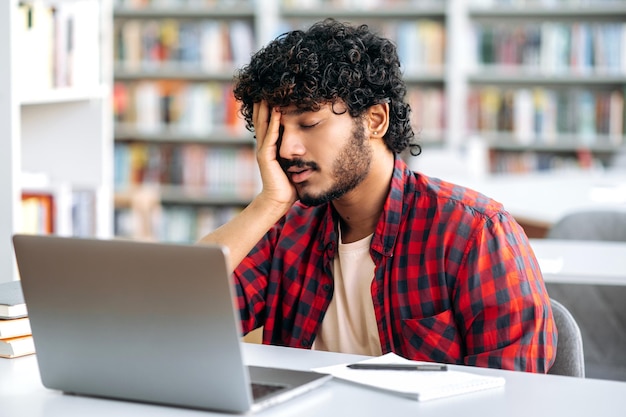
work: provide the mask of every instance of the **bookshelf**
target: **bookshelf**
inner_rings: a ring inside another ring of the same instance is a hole
[[[9,0],[0,5],[0,123],[0,200],[4,202],[0,207],[0,282],[18,278],[10,236],[18,232],[53,233],[63,235],[83,235],[107,237],[112,235],[112,134],[110,94],[110,57],[111,5],[109,0],[49,0],[27,1]],[[75,37],[63,37],[71,24]],[[59,45],[72,45],[71,60],[67,51]],[[45,224],[32,224],[48,216]]]
[[[253,137],[238,114],[238,106],[232,95],[232,80],[236,69],[247,62],[252,54],[268,36],[263,34],[263,27],[268,21],[257,2],[245,0],[222,0],[213,2],[180,1],[176,2],[140,2],[118,1],[114,9],[114,44],[115,188],[116,192],[115,231],[117,235],[159,240],[189,242],[218,226],[244,207],[256,193],[259,183],[255,161]],[[136,205],[146,207],[146,201],[135,202],[137,194],[151,201],[149,225],[137,215]]]
[[[354,23],[366,23],[396,41],[402,58],[417,138],[426,152],[421,158],[408,158],[410,166],[419,170],[433,164],[462,166],[463,172],[478,176],[544,171],[598,171],[610,165],[615,154],[626,149],[623,100],[626,87],[626,52],[622,49],[604,53],[608,63],[600,65],[601,51],[621,26],[621,39],[626,38],[626,0],[394,0],[300,0],[138,1],[118,0],[115,10],[116,27],[130,21],[132,26],[171,20],[192,22],[210,20],[226,24],[235,21],[246,21],[253,33],[255,50],[288,29],[301,28],[329,16]],[[159,147],[198,145],[232,151],[255,148],[248,132],[223,126],[184,128],[174,123],[177,115],[169,115],[167,127],[141,126],[122,117],[116,123],[116,149],[127,147],[125,166],[130,166],[130,159],[147,161],[145,154]],[[117,61],[115,79],[129,90],[143,83],[163,83],[172,91],[182,87],[176,83],[228,86],[236,64],[210,68],[169,62],[154,64],[121,62]],[[194,188],[170,182],[159,185],[156,199],[160,208],[174,207],[179,210],[220,208],[229,210],[243,207],[250,198],[243,195],[224,195],[206,191],[206,185]],[[543,51],[537,51],[537,62],[512,61],[505,55],[486,58],[479,53],[491,49],[496,51],[521,50],[514,43],[516,33],[527,39],[532,38],[534,28],[540,28],[539,40],[544,37]],[[559,62],[557,49],[562,42],[574,44],[573,39],[559,42],[558,33],[569,32],[578,38],[589,27],[591,42],[596,44],[591,65],[583,62],[584,48],[574,54],[571,46],[567,61]],[[128,217],[135,185],[118,187],[120,222],[129,225]],[[483,44],[485,33],[500,42],[509,41],[508,47]],[[543,113],[534,102],[540,102],[556,114]],[[130,149],[144,148],[143,157],[136,151],[131,159]],[[153,104],[146,107],[162,111],[161,105]],[[134,101],[125,99],[121,105]]]
[[[469,134],[477,135],[487,142],[490,153],[490,173],[522,173],[551,170],[602,170],[611,164],[613,155],[626,146],[624,124],[625,116],[624,95],[626,91],[626,51],[623,47],[626,36],[626,4],[622,1],[545,1],[508,2],[495,0],[473,2],[468,9],[468,37],[472,44],[467,73],[468,95],[467,112]]]

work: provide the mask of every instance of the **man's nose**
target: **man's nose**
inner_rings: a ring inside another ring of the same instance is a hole
[[[292,159],[295,157],[302,157],[306,151],[301,135],[294,129],[285,126],[281,126],[281,134],[278,143],[280,157],[286,159]]]

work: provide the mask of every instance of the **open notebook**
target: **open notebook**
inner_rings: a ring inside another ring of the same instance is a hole
[[[501,377],[486,376],[466,372],[451,370],[441,372],[437,371],[360,370],[348,368],[346,364],[332,366],[314,369],[315,371],[332,375],[337,378],[368,386],[373,388],[391,392],[420,401],[424,401],[469,393],[493,388],[504,387],[505,379]],[[428,362],[418,362],[410,361],[393,353],[385,355],[364,361],[361,363],[402,364],[422,364]]]

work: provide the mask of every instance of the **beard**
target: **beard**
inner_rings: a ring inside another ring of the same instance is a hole
[[[365,178],[369,174],[372,158],[372,149],[365,134],[365,130],[359,119],[355,120],[351,139],[339,152],[333,163],[332,170],[333,183],[330,188],[317,194],[308,193],[305,191],[298,191],[298,196],[301,202],[308,206],[318,206],[324,204],[341,197],[358,186]],[[314,169],[318,169],[318,165],[314,162],[307,162],[300,160],[291,160],[282,162],[284,171],[291,166],[308,167]]]

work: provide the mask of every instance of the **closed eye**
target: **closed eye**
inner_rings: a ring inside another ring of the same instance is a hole
[[[314,122],[316,123],[306,124],[302,124],[299,126],[303,129],[309,129],[314,127],[318,125],[320,123],[318,122]]]

